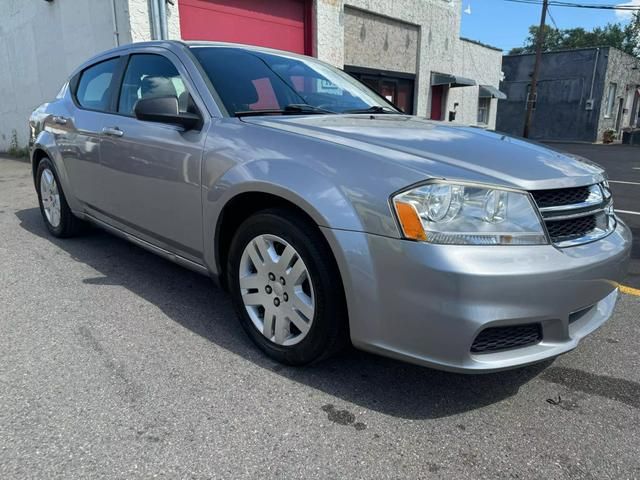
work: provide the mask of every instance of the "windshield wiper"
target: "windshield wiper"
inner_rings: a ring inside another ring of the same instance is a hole
[[[336,112],[334,111],[322,108],[307,104],[289,104],[283,109],[286,111],[298,111],[302,113],[315,113],[336,114]]]
[[[290,104],[281,109],[272,109],[252,110],[235,112],[235,117],[248,116],[272,115],[277,114],[285,115],[290,114],[335,114],[336,112],[306,104]]]
[[[370,113],[393,114],[401,114],[401,112],[391,109],[393,108],[375,105],[368,108],[360,109],[345,110],[341,113],[348,114]]]

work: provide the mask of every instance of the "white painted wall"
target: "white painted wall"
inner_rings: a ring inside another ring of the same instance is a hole
[[[31,111],[39,105],[55,97],[61,86],[75,68],[93,55],[116,46],[112,10],[115,3],[120,44],[150,40],[148,0],[55,0],[51,3],[40,0],[1,0],[2,17],[0,24],[0,151],[9,150],[15,130],[19,147],[26,146],[28,140],[27,123]],[[169,34],[171,38],[181,38],[177,2],[174,6],[167,4]]]
[[[128,11],[131,37],[133,42],[146,41],[152,40],[151,21],[149,11],[149,0],[128,0]],[[179,21],[178,2],[176,1],[173,5],[166,3],[169,39],[181,39]]]
[[[29,0],[2,0],[2,20],[0,24],[0,128],[0,151],[8,149],[15,130],[20,147],[27,144],[27,121],[32,110],[45,101],[54,97],[69,74],[77,65],[92,55],[115,45],[111,1],[82,0],[49,2]],[[122,18],[125,0],[117,0],[117,7]]]

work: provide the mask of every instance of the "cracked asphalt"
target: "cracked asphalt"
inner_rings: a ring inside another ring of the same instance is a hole
[[[28,164],[0,159],[0,479],[111,478],[313,478],[598,479],[640,479],[640,296],[622,295],[613,318],[574,351],[551,362],[508,372],[478,376],[463,376],[421,368],[351,350],[337,358],[309,368],[285,368],[265,358],[246,338],[234,316],[228,296],[206,279],[99,230],[66,241],[49,237],[40,217]]]

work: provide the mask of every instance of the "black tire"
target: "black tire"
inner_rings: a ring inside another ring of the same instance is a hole
[[[41,213],[45,224],[49,232],[55,237],[64,238],[75,236],[83,230],[85,223],[74,215],[69,207],[56,171],[50,159],[46,157],[40,160],[36,173],[36,189]],[[47,217],[42,197],[41,190],[42,175],[46,170],[50,171],[54,177],[59,196],[60,220],[57,225],[53,225]]]
[[[270,357],[279,362],[290,365],[303,365],[326,358],[340,351],[348,342],[348,321],[345,297],[341,279],[333,255],[317,227],[302,216],[293,211],[282,209],[269,209],[254,214],[242,223],[236,232],[231,243],[227,265],[227,281],[234,306],[244,329],[256,345]],[[265,234],[275,235],[286,241],[296,250],[306,266],[313,286],[315,305],[314,317],[309,331],[300,342],[290,346],[279,345],[266,337],[258,330],[252,321],[243,303],[240,285],[240,262],[246,246],[256,237]]]

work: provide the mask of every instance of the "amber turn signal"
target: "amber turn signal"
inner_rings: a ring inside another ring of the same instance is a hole
[[[395,201],[395,208],[405,237],[411,239],[424,241],[427,239],[426,234],[423,228],[422,223],[415,207],[411,204],[398,201]]]

